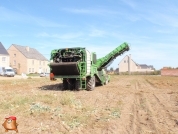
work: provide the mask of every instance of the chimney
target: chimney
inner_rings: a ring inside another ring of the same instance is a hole
[[[29,53],[29,48],[30,47],[26,46],[26,49]]]
[[[129,54],[128,59],[128,72],[130,76],[131,73],[131,54]]]

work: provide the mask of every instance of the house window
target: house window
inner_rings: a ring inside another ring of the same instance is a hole
[[[6,61],[6,57],[2,57],[2,61],[5,62]]]
[[[32,72],[34,72],[34,68],[32,68]]]
[[[16,54],[14,54],[14,57],[16,57]]]
[[[45,65],[45,62],[43,62],[43,65]]]
[[[41,61],[39,61],[40,66],[41,65]]]
[[[126,63],[126,60],[124,60],[124,63]]]
[[[31,68],[29,68],[29,72],[31,72]]]
[[[16,61],[14,59],[14,65],[16,65]]]
[[[34,65],[34,60],[32,60],[32,65]]]

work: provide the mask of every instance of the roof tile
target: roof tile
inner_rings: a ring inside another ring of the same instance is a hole
[[[7,51],[4,47],[2,43],[0,41],[0,54],[5,55],[9,55]]]
[[[19,50],[26,58],[31,59],[43,60],[48,61],[43,55],[36,50],[37,49],[31,48],[29,46],[29,51],[27,51],[26,46],[22,46],[14,44],[12,45]]]

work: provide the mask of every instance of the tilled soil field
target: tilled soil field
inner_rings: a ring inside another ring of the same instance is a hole
[[[37,78],[25,79],[10,79],[0,80],[0,120],[2,124],[6,120],[4,118],[12,115],[17,117],[18,128],[19,134],[99,134],[178,134],[178,77],[148,76],[127,76],[112,75],[110,83],[108,85],[96,87],[94,91],[68,91],[70,90],[62,91],[62,85],[61,80],[51,81],[47,78],[43,78],[35,79]],[[6,131],[2,125],[0,133],[4,133]],[[16,132],[10,129],[7,133],[11,134]]]

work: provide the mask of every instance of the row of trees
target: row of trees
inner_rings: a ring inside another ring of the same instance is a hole
[[[175,67],[163,67],[163,69],[178,69],[178,67],[173,68]]]

